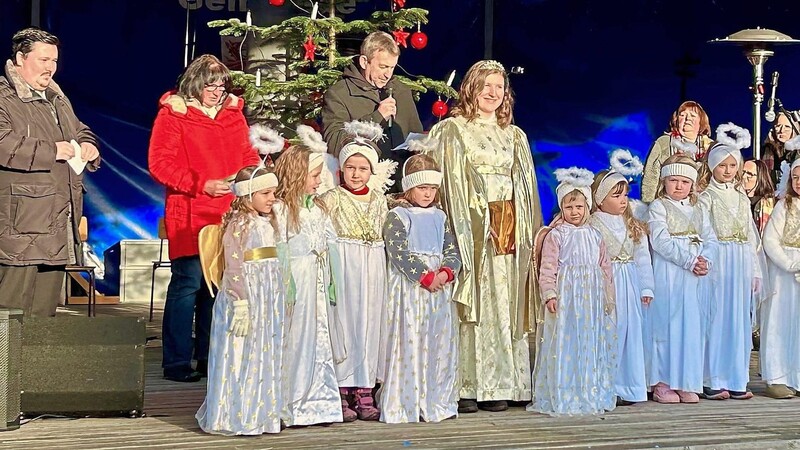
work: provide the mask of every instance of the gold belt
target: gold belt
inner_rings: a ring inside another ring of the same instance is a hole
[[[634,261],[634,259],[630,256],[626,256],[622,257],[615,257],[610,260],[614,263],[629,263]]]
[[[739,232],[731,236],[723,237],[718,237],[718,241],[723,242],[733,242],[742,244],[748,242],[747,237],[744,233]]]
[[[257,248],[251,249],[245,251],[244,258],[245,261],[256,261],[266,259],[275,258],[278,256],[276,247],[261,247]]]
[[[698,235],[694,234],[690,234],[685,232],[683,232],[679,233],[671,234],[672,237],[683,238],[687,238],[689,241],[690,245],[699,245],[703,242],[702,241]]]

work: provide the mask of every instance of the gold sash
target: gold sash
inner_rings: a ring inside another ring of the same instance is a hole
[[[489,208],[490,228],[497,236],[492,236],[492,240],[495,251],[495,255],[500,255],[515,254],[515,216],[513,200],[503,200],[488,203]]]
[[[247,250],[244,255],[244,260],[249,262],[272,258],[277,258],[278,254],[277,253],[276,247],[260,247]]]

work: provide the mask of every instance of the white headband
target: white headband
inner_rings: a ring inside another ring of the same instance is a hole
[[[308,173],[310,173],[318,167],[324,163],[324,153],[313,152],[309,154],[309,158]]]
[[[358,141],[354,141],[345,145],[341,150],[339,156],[339,161],[340,169],[343,169],[346,161],[352,156],[358,154],[363,156],[370,162],[372,174],[375,174],[375,169],[378,164],[378,154],[372,145]]]
[[[661,169],[660,178],[664,178],[670,176],[680,176],[688,178],[694,183],[697,179],[698,174],[697,169],[687,164],[683,163],[671,163],[673,164],[664,165]]]
[[[586,186],[577,186],[570,183],[562,183],[557,186],[556,190],[558,205],[561,209],[563,200],[570,192],[577,191],[584,195],[589,208],[591,209],[592,205],[592,198],[591,191],[590,187]]]
[[[274,173],[268,173],[249,179],[233,183],[231,188],[234,194],[238,197],[244,197],[265,189],[276,188],[278,185],[278,179]]]
[[[601,181],[595,193],[594,200],[598,205],[608,196],[610,192],[618,183],[623,182],[627,183],[626,178],[621,174],[614,171],[609,171]]]
[[[800,167],[800,158],[797,158],[792,164],[790,168],[790,172],[795,169],[795,168]]]
[[[415,187],[425,184],[440,186],[442,181],[443,176],[442,173],[434,170],[422,170],[409,175],[405,175],[402,179],[402,187],[405,192]]]
[[[738,166],[742,164],[742,155],[740,150],[723,144],[718,144],[713,146],[708,155],[708,162],[709,168],[713,170],[715,168],[724,160],[729,156],[732,156],[736,161]]]

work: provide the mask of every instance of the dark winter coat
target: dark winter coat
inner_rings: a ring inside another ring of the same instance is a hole
[[[82,214],[83,174],[77,175],[66,162],[56,160],[56,142],[73,140],[98,146],[96,137],[87,126],[79,121],[68,99],[54,81],[45,91],[46,100],[34,93],[17,72],[10,59],[5,65],[5,76],[0,78],[0,264],[18,266],[39,264],[64,265],[69,262],[69,245],[78,245],[78,224]],[[85,167],[90,171],[97,170],[99,158]],[[73,235],[68,237],[67,221],[71,218]],[[81,255],[76,246],[76,255]]]

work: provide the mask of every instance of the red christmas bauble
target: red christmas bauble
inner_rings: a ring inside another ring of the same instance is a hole
[[[411,34],[411,46],[416,49],[420,50],[426,47],[428,42],[428,38],[426,34],[420,31]]]
[[[434,115],[441,119],[443,117],[447,114],[449,110],[448,106],[446,102],[442,100],[438,100],[433,103],[432,110]]]
[[[405,0],[394,0],[394,5],[399,9],[404,8],[405,4]]]
[[[283,6],[285,2],[285,0],[269,0],[269,4],[273,6]]]

